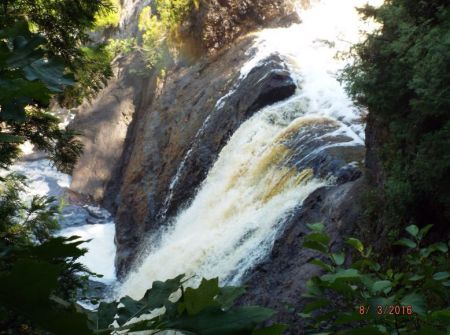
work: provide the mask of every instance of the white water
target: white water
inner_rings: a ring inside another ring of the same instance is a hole
[[[115,279],[115,267],[114,263],[115,255],[115,250],[114,239],[115,229],[114,222],[110,219],[105,211],[99,208],[95,208],[88,206],[67,206],[63,210],[60,220],[63,229],[56,234],[67,237],[75,235],[86,241],[91,240],[81,246],[88,248],[87,254],[80,259],[80,262],[85,265],[92,271],[105,276],[97,280],[106,283],[112,283]],[[11,167],[9,171],[0,171],[1,176],[13,172],[27,176],[28,189],[23,195],[25,201],[31,201],[32,196],[50,196],[54,197],[58,200],[64,196],[65,191],[70,185],[72,178],[68,175],[57,171],[49,160],[45,159],[40,160],[19,162]],[[91,217],[93,222],[101,222],[105,221],[107,223],[90,224],[86,224],[86,220],[89,216],[89,213],[94,213],[100,218],[103,216],[107,220],[99,220]],[[31,154],[34,150],[28,143],[21,147],[24,154]]]
[[[201,277],[220,277],[225,283],[237,283],[247,270],[263,259],[270,251],[276,237],[290,213],[314,190],[333,181],[314,179],[311,169],[297,170],[287,163],[293,153],[286,143],[298,133],[312,131],[326,124],[335,125],[335,130],[326,136],[344,134],[351,139],[344,145],[363,145],[363,125],[359,120],[361,116],[348,97],[336,78],[338,72],[346,63],[335,58],[336,52],[345,50],[361,37],[359,30],[365,27],[356,13],[355,6],[363,5],[364,1],[346,0],[328,0],[314,4],[310,10],[302,12],[302,23],[288,28],[265,30],[257,34],[255,46],[257,50],[256,54],[241,70],[241,78],[245,77],[251,70],[268,56],[276,52],[284,58],[300,88],[292,98],[260,111],[242,125],[225,146],[189,208],[182,211],[168,227],[149,239],[146,255],[118,290],[117,294],[140,298],[153,281],[167,279],[184,272],[187,276],[197,276],[189,283],[194,284]],[[326,148],[340,143],[315,148],[311,154],[316,154]],[[323,40],[335,43],[332,48]],[[375,6],[382,1],[372,1]]]

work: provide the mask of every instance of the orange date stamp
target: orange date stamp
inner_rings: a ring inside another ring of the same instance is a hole
[[[375,313],[378,315],[412,315],[414,314],[413,307],[410,305],[388,305],[384,306],[382,305],[378,305],[376,306],[375,307]],[[373,306],[367,305],[359,305],[358,310],[360,315],[365,315],[370,313],[371,309],[373,309]]]

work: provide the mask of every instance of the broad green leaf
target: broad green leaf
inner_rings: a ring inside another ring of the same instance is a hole
[[[416,293],[413,293],[406,296],[400,301],[400,305],[405,306],[412,306],[412,309],[413,313],[417,313],[418,315],[425,316],[426,314],[426,303],[424,298],[420,295]]]
[[[219,293],[216,298],[216,300],[223,308],[228,309],[234,304],[235,300],[242,296],[246,292],[246,288],[240,287],[227,286],[221,288]]]
[[[421,280],[425,278],[425,276],[423,275],[414,274],[414,275],[407,279],[410,281],[417,281]]]
[[[325,228],[325,227],[323,223],[316,223],[314,224],[307,224],[307,227],[311,230],[317,232],[323,232]]]
[[[414,248],[418,245],[415,242],[407,238],[402,238],[393,244],[398,245],[405,246],[409,248]]]
[[[433,226],[432,224],[428,224],[430,225],[426,225],[424,228],[420,229],[419,234],[418,232],[418,237],[420,240],[424,238],[422,237],[425,237],[429,231]]]
[[[154,309],[163,307],[168,300],[170,295],[175,292],[178,291],[181,285],[181,282],[185,275],[180,275],[172,279],[169,279],[163,282],[159,281],[153,281],[152,288],[147,291],[144,296],[142,300],[146,302],[148,309]]]
[[[306,248],[319,251],[319,252],[323,253],[327,253],[328,249],[328,247],[322,243],[317,242],[313,241],[304,241],[303,243],[303,247]]]
[[[179,316],[172,320],[166,320],[165,329],[192,332],[199,335],[231,335],[248,332],[252,330],[258,325],[271,317],[274,312],[268,309],[257,307],[239,307],[228,311],[224,311],[216,307],[210,307],[200,311],[197,315],[189,315]]]
[[[101,302],[98,308],[97,313],[97,325],[96,329],[105,329],[107,328],[113,323],[115,315],[117,314],[117,304],[116,302],[108,303],[105,302]]]
[[[182,300],[179,304],[179,312],[186,310],[189,316],[196,315],[204,309],[210,307],[215,307],[220,305],[214,298],[220,293],[218,282],[218,278],[214,278],[209,280],[203,279],[199,287],[195,289],[191,288],[187,288],[184,293]]]
[[[434,274],[433,277],[434,280],[441,281],[446,279],[450,277],[450,273],[446,271],[444,272],[439,272]]]
[[[362,254],[364,251],[364,246],[361,241],[355,238],[348,238],[346,241],[347,244],[351,246],[360,253]]]
[[[315,232],[317,233],[312,233],[305,236],[305,241],[310,241],[325,244],[323,245],[328,245],[328,244],[330,240],[328,236],[324,233]]]
[[[343,253],[334,253],[331,255],[333,259],[336,264],[336,265],[340,266],[344,263],[345,259],[345,254]]]
[[[319,266],[325,270],[329,272],[331,272],[333,271],[333,267],[325,263],[319,259],[315,259],[311,261],[308,263],[313,264]]]
[[[418,237],[417,236],[419,232],[419,228],[415,225],[411,225],[407,227],[405,228],[407,229],[405,229],[408,233],[414,237]]]
[[[388,280],[380,280],[382,281],[377,281],[373,284],[372,291],[375,294],[379,292],[384,291],[389,288],[389,289],[392,288],[392,283]]]
[[[288,327],[287,325],[280,324],[276,324],[269,327],[258,329],[253,330],[251,334],[252,335],[282,335],[283,333]]]
[[[330,305],[330,301],[327,299],[319,299],[307,304],[303,310],[303,313],[306,314],[310,313],[315,310],[317,310]]]
[[[332,283],[339,279],[360,279],[361,275],[360,275],[358,270],[354,269],[343,269],[341,270],[340,270],[334,274],[326,274],[321,277],[322,280]]]
[[[434,311],[431,315],[431,319],[445,322],[450,325],[450,309],[446,309],[444,310]]]

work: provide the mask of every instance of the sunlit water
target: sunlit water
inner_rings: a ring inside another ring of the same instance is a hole
[[[301,165],[292,166],[293,149],[287,144],[296,136],[313,132],[317,129],[327,127],[331,129],[325,136],[345,135],[346,143],[323,143],[304,155],[315,155],[333,145],[361,146],[365,143],[360,111],[355,108],[337,79],[338,71],[344,67],[346,62],[335,57],[337,52],[346,50],[363,35],[359,31],[372,29],[371,25],[362,23],[355,9],[364,1],[329,0],[314,4],[310,10],[301,12],[302,23],[286,28],[264,30],[257,34],[255,43],[256,53],[241,70],[241,79],[245,78],[252,69],[273,54],[279,54],[286,62],[299,88],[294,96],[287,100],[261,110],[240,126],[222,151],[189,207],[180,212],[176,218],[159,232],[149,237],[144,255],[118,290],[117,294],[140,298],[153,281],[168,279],[181,273],[195,277],[188,282],[193,285],[202,277],[220,277],[223,283],[238,283],[248,270],[267,256],[285,221],[314,190],[333,182],[332,178],[318,179],[313,176],[312,170]],[[214,112],[218,111],[229,96],[233,94],[233,89],[219,101]]]
[[[67,204],[62,207],[62,212],[59,218],[62,229],[56,234],[67,237],[75,235],[79,236],[84,240],[89,241],[81,246],[88,248],[88,253],[79,260],[86,266],[92,271],[104,276],[97,280],[106,283],[112,283],[115,279],[115,268],[114,264],[115,254],[114,236],[115,232],[114,222],[108,213],[103,209],[91,206],[76,206]],[[13,172],[27,176],[28,190],[22,195],[25,201],[30,201],[33,195],[55,197],[57,201],[61,201],[67,188],[71,185],[71,176],[58,172],[49,160],[45,159],[40,159],[33,161],[28,161],[20,162],[12,166],[9,171],[1,171],[2,175]],[[27,144],[22,147],[25,154],[32,154],[32,146]]]

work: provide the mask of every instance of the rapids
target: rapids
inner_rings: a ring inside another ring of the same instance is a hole
[[[252,69],[273,54],[279,54],[283,58],[298,86],[296,94],[287,100],[262,109],[240,126],[223,149],[214,165],[189,206],[179,212],[177,216],[157,233],[148,237],[145,250],[126,280],[117,289],[117,296],[129,295],[134,298],[140,298],[153,281],[169,279],[183,272],[191,278],[188,284],[193,285],[202,277],[219,277],[224,284],[237,284],[249,270],[268,255],[286,220],[314,190],[334,182],[334,176],[316,177],[307,163],[310,158],[331,147],[340,146],[364,146],[364,126],[361,113],[352,103],[337,78],[340,70],[346,65],[346,61],[335,55],[345,51],[362,37],[361,31],[373,29],[373,24],[362,22],[354,7],[363,5],[365,1],[345,0],[324,0],[312,3],[309,10],[298,9],[303,23],[286,28],[268,29],[256,33],[253,56],[241,69],[240,79],[245,78]],[[217,102],[214,112],[220,112],[222,101],[234,93],[233,89]],[[335,142],[326,139],[339,137],[347,140]],[[374,5],[379,5],[382,1],[370,1]],[[171,187],[179,178],[175,174]],[[298,143],[298,137],[306,142]],[[291,145],[297,139],[296,146]]]

